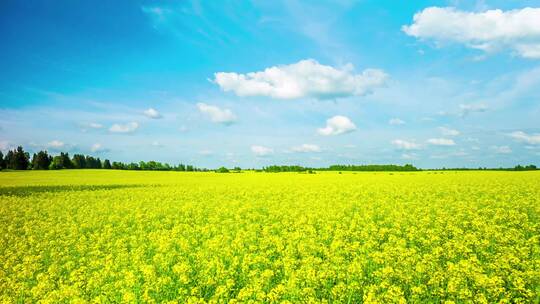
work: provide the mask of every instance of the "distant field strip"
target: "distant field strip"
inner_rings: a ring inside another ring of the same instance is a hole
[[[432,303],[538,303],[540,299],[540,172],[361,172],[320,172],[316,174],[247,172],[231,174],[102,170],[63,170],[56,171],[0,172],[0,302],[11,303],[43,302],[48,303],[85,302],[212,303],[233,302]]]

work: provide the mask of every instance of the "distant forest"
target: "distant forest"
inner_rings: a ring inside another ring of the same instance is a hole
[[[59,155],[53,156],[46,151],[40,151],[30,156],[30,153],[24,151],[23,147],[20,146],[15,149],[9,150],[5,156],[0,150],[0,170],[6,169],[17,170],[48,170],[71,169],[102,169],[135,170],[174,171],[214,171],[219,173],[238,172],[243,169],[237,167],[230,169],[223,167],[213,170],[202,168],[198,168],[192,165],[186,165],[181,163],[175,166],[155,161],[141,161],[137,163],[125,163],[115,161],[111,162],[107,159],[102,160],[98,157],[79,154],[74,154],[71,158],[68,153],[61,152]],[[294,165],[290,166],[286,165],[274,165],[257,169],[250,169],[255,171],[276,173],[281,172],[298,172],[313,173],[316,171],[398,171],[402,172],[419,171],[424,171],[427,169],[420,169],[410,164],[404,165],[333,165],[328,167],[318,168],[306,167]],[[429,170],[450,170],[454,171],[473,170],[527,171],[538,170],[535,165],[528,165],[526,166],[518,165],[512,168],[488,168],[484,167],[474,168],[452,168],[428,169]]]

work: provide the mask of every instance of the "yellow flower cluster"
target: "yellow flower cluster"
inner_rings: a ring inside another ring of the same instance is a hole
[[[138,303],[296,303],[533,303],[540,301],[540,172],[475,172],[345,173],[320,172],[316,174],[281,173],[277,174],[247,172],[235,174],[85,170],[60,171],[0,172],[0,303],[34,302],[49,303]]]

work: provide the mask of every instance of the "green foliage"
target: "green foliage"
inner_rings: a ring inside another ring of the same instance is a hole
[[[81,169],[86,168],[86,160],[84,155],[78,154],[74,154],[72,161],[73,165],[75,169]]]
[[[110,161],[107,159],[106,158],[103,162],[102,168],[105,169],[112,169],[112,167]]]
[[[29,153],[25,152],[22,146],[18,146],[16,149],[8,151],[8,152],[5,158],[5,165],[7,169],[20,170],[26,170],[30,168],[30,157]]]
[[[221,167],[216,170],[214,171],[217,173],[229,173],[230,171],[225,167]]]
[[[262,168],[266,172],[292,172],[319,171],[418,171],[419,169],[409,164],[403,166],[397,165],[333,165],[327,168],[308,168],[300,166],[279,166],[275,165]]]
[[[6,164],[3,153],[2,152],[1,150],[0,153],[0,170],[6,169]]]
[[[92,169],[102,169],[102,164],[100,159],[99,158],[95,158],[91,156],[86,156],[85,159],[85,164],[86,164],[85,168]]]
[[[52,156],[48,155],[47,151],[40,151],[36,154],[34,154],[32,161],[32,169],[35,170],[48,170],[50,165],[52,162]]]

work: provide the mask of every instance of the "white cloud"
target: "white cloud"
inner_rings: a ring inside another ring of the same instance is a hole
[[[299,152],[303,153],[312,152],[320,152],[321,150],[319,146],[318,145],[310,144],[301,144],[303,145],[293,147],[290,149],[294,152]]]
[[[384,71],[376,69],[367,69],[356,75],[352,64],[348,64],[341,68],[336,68],[329,66],[323,65],[312,59],[307,59],[292,64],[269,67],[262,71],[244,74],[221,72],[215,73],[213,82],[219,85],[223,91],[232,92],[239,96],[264,96],[279,99],[294,99],[306,97],[320,99],[330,99],[334,98],[365,95],[370,93],[376,88],[383,86],[389,77]]]
[[[162,118],[162,115],[156,110],[152,108],[146,109],[148,110],[143,111],[143,114],[147,117],[153,119],[158,119]]]
[[[46,144],[47,149],[48,148],[55,149],[60,149],[65,147],[66,146],[64,142],[58,140],[54,140]]]
[[[489,108],[486,104],[480,103],[475,103],[471,104],[461,104],[459,105],[460,111],[460,116],[466,116],[471,113],[476,112],[486,112]]]
[[[462,44],[470,48],[477,49],[487,52],[497,51],[503,49],[509,49],[519,56],[526,58],[540,58],[540,8],[527,8],[504,11],[498,9],[481,12],[468,12],[449,7],[429,7],[414,15],[413,24],[401,28],[408,35],[421,39],[432,40],[439,45],[449,42]]]
[[[493,146],[490,148],[496,152],[496,153],[503,154],[509,154],[513,152],[509,146]]]
[[[402,120],[398,118],[393,118],[391,119],[390,119],[388,123],[391,125],[401,125],[405,124],[405,121]]]
[[[450,139],[442,138],[430,138],[432,139],[428,139],[427,142],[432,145],[443,146],[454,146],[455,144],[454,140]]]
[[[319,128],[317,131],[319,134],[324,136],[337,135],[348,133],[356,130],[356,125],[347,117],[338,115],[331,118],[326,121],[326,126],[323,128]]]
[[[103,125],[98,123],[90,122],[92,123],[82,123],[80,124],[82,132],[87,132],[89,128],[90,129],[99,129],[103,128]]]
[[[236,121],[236,117],[232,111],[228,109],[220,109],[219,107],[202,103],[197,103],[198,110],[202,113],[208,116],[212,122],[219,123],[226,125],[230,125]]]
[[[522,131],[516,131],[509,134],[508,135],[514,139],[519,142],[524,142],[531,145],[536,145],[540,144],[540,134],[530,134],[530,135]]]
[[[257,156],[267,156],[274,153],[273,149],[263,146],[258,145],[254,145],[252,146],[251,147],[251,151]]]
[[[130,123],[122,124],[113,124],[109,129],[110,132],[117,133],[131,133],[135,131],[139,128],[139,124],[136,122],[128,122]]]
[[[163,147],[163,143],[162,145],[161,143],[157,141],[153,141],[151,144],[151,146],[156,147]]]
[[[391,143],[399,149],[404,150],[416,150],[421,149],[421,146],[419,144],[412,142],[400,139],[395,139],[397,140],[393,140]]]
[[[444,127],[439,127],[438,130],[445,136],[456,136],[460,135],[460,132],[457,130]]]
[[[96,143],[92,145],[90,149],[91,151],[92,152],[97,153],[102,152],[109,151],[108,149],[104,148],[102,144],[98,143]]]

